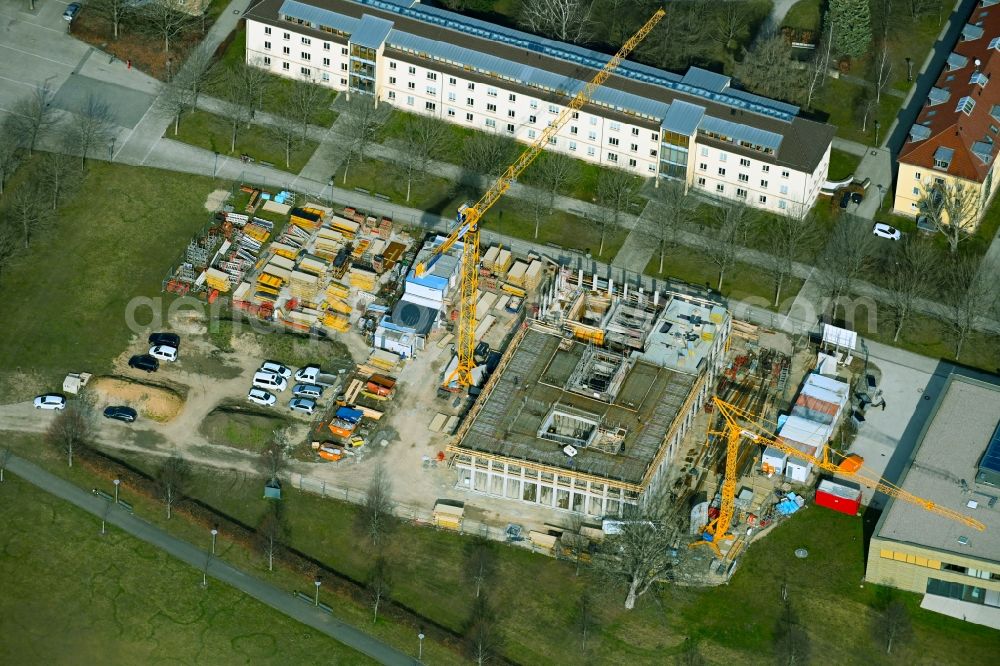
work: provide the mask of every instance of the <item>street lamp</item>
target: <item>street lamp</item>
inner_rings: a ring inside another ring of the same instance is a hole
[[[320,587],[322,583],[321,579],[318,576],[314,581],[315,588],[315,592],[314,605],[318,607],[319,603],[319,593]]]
[[[879,193],[878,205],[878,209],[880,212],[882,206],[883,198],[883,192],[884,186],[881,184],[877,184],[877,188]]]
[[[213,178],[216,177],[217,171],[217,167],[219,155],[218,151],[214,151],[214,155],[215,159],[214,158],[213,174]]]
[[[121,482],[120,479],[116,478],[113,481],[115,488],[115,503],[118,504],[119,491],[119,487]]]
[[[425,634],[421,632],[422,633],[418,633],[418,641],[419,639],[418,648],[418,661],[422,661],[422,643],[425,637]]]
[[[912,82],[912,61],[910,57],[906,57],[905,59],[907,67],[907,82]]]
[[[875,146],[876,148],[879,144],[879,138],[880,122],[876,119],[874,123],[875,129]]]
[[[113,162],[114,153],[114,149],[116,141],[116,137],[112,137],[110,142],[109,151],[109,162]]]
[[[218,528],[212,528],[210,532],[212,537],[211,553],[214,557],[216,548],[216,539],[218,532]]]

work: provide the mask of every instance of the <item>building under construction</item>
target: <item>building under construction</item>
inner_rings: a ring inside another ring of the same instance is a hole
[[[569,279],[563,273],[543,300],[538,319],[516,336],[449,450],[459,472],[459,486],[474,492],[599,517],[620,515],[624,505],[637,504],[644,493],[657,487],[667,475],[695,415],[709,395],[721,366],[730,328],[730,315],[720,304],[679,294],[655,295],[615,290],[611,284]]]

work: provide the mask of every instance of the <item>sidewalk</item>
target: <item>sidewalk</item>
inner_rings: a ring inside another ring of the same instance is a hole
[[[107,512],[107,521],[135,537],[164,551],[198,570],[205,568],[209,576],[233,587],[285,614],[384,664],[409,665],[419,662],[355,628],[340,621],[318,608],[303,602],[290,594],[243,571],[218,558],[211,558],[206,566],[206,552],[185,541],[175,538],[157,527],[129,513],[111,510]],[[11,455],[6,469],[39,488],[100,518],[105,515],[106,501],[70,483],[15,455]]]

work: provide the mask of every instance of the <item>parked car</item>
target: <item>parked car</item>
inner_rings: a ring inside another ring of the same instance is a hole
[[[105,418],[121,421],[125,423],[131,423],[136,421],[138,415],[135,409],[127,406],[110,406],[104,409],[103,414]]]
[[[61,410],[65,408],[66,404],[66,398],[59,394],[45,394],[37,396],[34,400],[34,406],[37,409],[52,410]]]
[[[155,332],[150,335],[148,339],[148,345],[155,346],[164,345],[179,349],[180,338],[178,334],[163,332]]]
[[[259,371],[254,375],[252,383],[254,387],[265,389],[273,389],[280,392],[287,388],[287,381],[282,377],[274,373]]]
[[[249,401],[258,405],[268,407],[273,406],[276,402],[276,397],[271,393],[262,389],[256,388],[251,388],[248,394],[248,399]]]
[[[324,387],[334,386],[338,381],[338,376],[334,374],[322,372],[320,366],[314,365],[309,365],[299,369],[295,374],[295,380],[298,382],[318,385]]]
[[[298,411],[308,415],[312,415],[315,409],[316,404],[313,400],[305,398],[292,398],[289,403],[289,408],[294,411]]]
[[[857,205],[860,205],[864,199],[864,194],[861,192],[853,192],[850,196],[852,202]]]
[[[290,378],[292,374],[290,368],[282,364],[271,361],[265,361],[258,371],[274,373],[286,379]]]
[[[129,367],[137,369],[143,370],[149,373],[156,372],[159,366],[159,360],[148,354],[141,354],[139,355],[133,355],[128,362]]]
[[[851,196],[850,192],[845,191],[842,196],[839,205],[840,209],[846,209],[851,200]]]
[[[887,224],[881,223],[876,223],[873,228],[873,234],[879,237],[899,241],[901,238],[901,231]]]
[[[81,9],[81,3],[73,3],[69,4],[63,14],[63,18],[68,22],[72,22]]]
[[[178,351],[176,347],[165,345],[155,345],[149,349],[149,354],[158,360],[172,362],[177,361]]]
[[[321,397],[323,393],[323,387],[314,384],[298,383],[293,388],[293,394],[297,397],[303,397],[317,399]]]

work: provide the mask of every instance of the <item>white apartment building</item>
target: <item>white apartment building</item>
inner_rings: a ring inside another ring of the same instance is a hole
[[[408,112],[426,114],[482,131],[497,132],[526,143],[532,142],[608,59],[607,55],[487,23],[409,0],[260,0],[245,11],[247,62],[280,75],[302,78],[352,94],[364,94]],[[625,61],[586,105],[551,139],[549,148],[586,161],[619,168],[648,178],[683,180],[690,188],[711,196],[744,201],[756,207],[793,214],[813,205],[826,175],[835,127],[801,118],[798,107],[733,88],[728,77],[692,67],[684,76]]]

